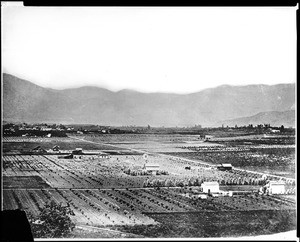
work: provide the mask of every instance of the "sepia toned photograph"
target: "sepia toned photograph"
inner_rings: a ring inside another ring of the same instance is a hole
[[[24,6],[23,2],[1,2],[1,104],[1,198],[1,214],[4,218],[1,223],[1,241],[13,241],[14,236],[28,237],[28,241],[44,241],[48,239],[69,240],[165,240],[169,239],[192,240],[297,240],[296,180],[297,176],[296,123],[297,28],[296,21],[298,6],[252,7],[46,7]]]

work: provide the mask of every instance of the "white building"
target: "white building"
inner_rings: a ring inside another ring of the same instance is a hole
[[[269,193],[272,194],[284,194],[285,192],[285,183],[281,181],[270,181],[269,184]]]
[[[156,174],[157,170],[158,172],[160,168],[159,164],[153,164],[147,163],[144,165],[144,169],[147,171],[149,171],[153,173],[154,174]]]
[[[219,191],[219,183],[217,182],[203,182],[201,185],[202,191],[205,193],[219,193],[220,189]]]

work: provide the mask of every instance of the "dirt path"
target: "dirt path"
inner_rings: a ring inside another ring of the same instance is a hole
[[[138,235],[130,233],[120,231],[106,228],[101,228],[93,226],[87,225],[76,225],[76,229],[77,228],[88,231],[107,232],[111,233],[115,235],[120,235],[120,237],[131,237],[135,238],[140,237],[138,238],[143,238],[143,236]]]

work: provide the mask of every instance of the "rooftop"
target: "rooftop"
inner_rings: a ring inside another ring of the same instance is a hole
[[[269,184],[272,185],[285,185],[285,182],[281,181],[270,181]]]
[[[203,182],[202,185],[218,185],[220,184],[216,181],[212,181],[214,182]]]

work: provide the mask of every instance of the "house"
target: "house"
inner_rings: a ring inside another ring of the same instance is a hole
[[[285,183],[281,181],[270,181],[268,187],[269,193],[272,194],[284,194],[285,192]]]
[[[146,163],[144,166],[144,170],[152,172],[152,174],[156,174],[157,170],[158,172],[160,167],[159,164],[154,164]]]
[[[71,154],[83,154],[83,149],[81,148],[77,148],[71,152],[73,153]]]
[[[220,191],[219,188],[219,183],[215,181],[213,182],[203,182],[201,185],[202,191],[205,193],[218,193]]]
[[[56,145],[51,149],[54,151],[59,151],[59,148],[61,148],[57,145]]]
[[[280,130],[278,130],[272,129],[271,132],[274,133],[280,133]]]
[[[227,163],[223,163],[219,165],[218,164],[217,169],[224,171],[227,170],[232,170],[232,168],[233,168],[231,164]]]

